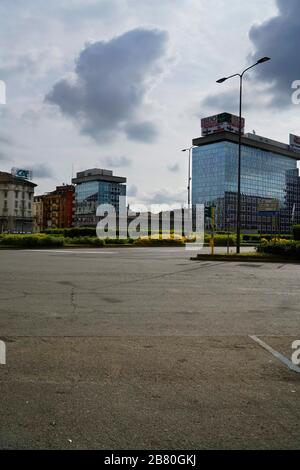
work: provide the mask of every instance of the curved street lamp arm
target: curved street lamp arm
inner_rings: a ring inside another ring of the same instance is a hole
[[[245,69],[240,75],[240,77],[243,77],[246,72],[251,69],[260,64],[256,63],[251,66]]]
[[[241,77],[241,74],[237,73],[232,75],[226,78],[229,79],[233,78],[237,76]]]

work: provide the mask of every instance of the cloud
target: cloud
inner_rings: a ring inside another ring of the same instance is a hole
[[[131,185],[127,190],[127,196],[130,197],[136,197],[138,192],[138,189],[136,185]]]
[[[231,90],[212,95],[208,95],[202,102],[202,106],[211,110],[213,110],[218,113],[221,112],[228,112],[232,113],[237,114],[238,108],[238,90]],[[244,105],[245,108],[245,102]]]
[[[102,41],[88,44],[76,60],[76,65],[73,79],[63,79],[57,82],[45,98],[47,102],[58,106],[63,114],[76,122],[82,133],[89,135],[98,142],[108,141],[113,139],[118,134],[123,132],[130,139],[146,142],[151,142],[155,139],[157,132],[153,123],[141,118],[145,103],[145,99],[154,82],[163,71],[162,60],[166,52],[168,37],[166,32],[156,29],[144,29],[140,28],[129,31],[106,42]]]
[[[147,143],[151,143],[155,141],[158,135],[158,131],[153,123],[145,121],[146,122],[136,123],[132,123],[125,126],[125,131],[128,139],[133,140],[135,140]]]
[[[9,160],[7,156],[4,152],[0,151],[0,161],[7,161]]]
[[[38,179],[51,178],[53,177],[53,171],[48,165],[44,164],[36,164],[38,165],[33,164],[31,167],[33,174],[33,179],[38,178]]]
[[[111,168],[126,167],[127,167],[131,166],[132,162],[133,161],[129,158],[125,156],[116,156],[112,157],[108,156],[110,157],[105,157],[103,160],[105,164],[106,165]]]
[[[167,168],[170,172],[174,173],[178,173],[180,169],[180,167],[178,163],[173,163],[175,164],[171,164],[167,166]]]
[[[172,205],[184,204],[186,201],[186,192],[184,189],[176,191],[170,191],[163,189],[157,191],[147,195],[142,199],[147,203],[156,204],[168,204],[174,206]]]
[[[300,57],[298,45],[300,41],[300,24],[298,20],[300,13],[300,0],[276,0],[278,11],[277,15],[258,25],[252,26],[249,32],[249,37],[255,51],[249,55],[248,66],[265,56],[269,56],[272,60],[253,69],[250,76],[246,75],[244,79],[253,81],[249,90],[245,87],[244,108],[252,108],[255,103],[255,108],[270,106],[282,109],[292,105],[292,83],[296,80],[300,80]],[[202,106],[216,112],[227,111],[236,113],[238,106],[238,91],[232,89],[230,90],[207,96],[202,102]],[[258,87],[261,83],[265,88]]]
[[[13,141],[7,136],[3,134],[0,134],[0,144],[2,148],[1,147],[0,154],[0,160],[3,161],[9,161],[10,159],[7,154],[7,150],[3,150],[3,147],[10,147],[10,149],[13,145]]]
[[[9,136],[2,134],[0,134],[0,143],[8,146],[12,146],[13,145],[13,141],[12,140]]]
[[[255,69],[256,77],[263,82],[270,84],[270,89],[272,96],[272,104],[277,107],[282,108],[291,105],[291,96],[292,92],[291,87],[293,81],[300,80],[300,56],[299,52],[300,32],[300,25],[299,21],[300,11],[300,4],[299,0],[277,0],[278,15],[265,22],[260,25],[252,27],[250,31],[249,36],[255,48],[255,52],[252,55],[251,59],[255,61],[266,55],[271,57],[272,61]]]

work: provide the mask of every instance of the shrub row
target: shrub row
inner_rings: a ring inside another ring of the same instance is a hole
[[[65,237],[69,238],[88,237],[95,237],[96,235],[96,231],[95,227],[73,227],[75,228],[55,229],[48,229],[43,232],[44,233],[50,235],[62,236]]]
[[[57,229],[49,229],[44,231],[43,233],[53,236],[78,239],[83,237],[96,238],[96,232],[95,227],[73,227],[75,228]],[[257,234],[250,234],[248,235],[242,235],[242,241],[248,243],[260,243],[262,238],[271,241],[275,236],[271,234],[265,234],[261,235]],[[228,232],[217,232],[215,236],[216,240],[216,243],[220,244],[220,246],[227,245]],[[294,240],[300,240],[300,226],[296,226],[294,229]],[[125,242],[122,240],[114,239],[110,237],[110,244],[122,244]],[[237,236],[233,233],[229,233],[230,241],[230,245],[234,244]],[[285,235],[279,235],[283,239],[289,240],[293,239],[293,236],[289,234]],[[205,240],[207,244],[210,239],[210,234],[205,234]],[[141,238],[147,238],[147,233],[140,233]],[[175,235],[171,232],[171,238]],[[129,239],[124,243],[130,243]],[[160,231],[160,235],[165,233]]]
[[[159,238],[159,237],[156,238],[142,237],[132,243],[136,246],[180,246],[184,245],[185,242],[183,238],[181,237]]]
[[[46,235],[36,234],[38,235],[0,235],[0,245],[5,246],[13,246],[30,248],[47,247],[60,247],[64,246],[64,241],[63,237],[53,237]]]
[[[276,240],[268,241],[266,240],[257,247],[257,252],[262,253],[274,255],[296,259],[300,259],[300,242],[290,240],[279,239],[281,240]]]
[[[153,238],[141,237],[137,240],[124,239],[114,239],[108,238],[104,240],[100,239],[95,236],[65,237],[57,233],[52,235],[45,234],[25,235],[12,235],[4,234],[0,235],[0,245],[5,246],[12,246],[29,248],[42,247],[62,247],[65,245],[86,245],[98,247],[115,244],[117,245],[132,244],[136,246],[181,246],[188,241],[177,235],[162,239],[158,236]],[[293,256],[298,253],[298,244],[300,247],[300,242],[285,239],[277,240],[264,236],[261,243],[258,248],[258,251],[266,253],[281,254],[289,256]],[[215,237],[215,246],[227,246],[228,240],[228,236],[216,234]],[[236,246],[236,235],[229,235],[229,245]],[[211,239],[210,235],[205,234],[205,243],[209,243]],[[254,241],[253,237],[252,240],[248,239],[246,241]]]
[[[297,225],[293,227],[293,236],[294,240],[299,241],[300,241],[300,225]]]
[[[134,240],[126,239],[114,239],[108,238],[104,239],[100,239],[97,237],[88,237],[84,236],[86,237],[75,237],[73,238],[69,237],[65,237],[64,239],[66,244],[69,245],[93,245],[97,246],[112,245],[119,245],[132,244]]]
[[[12,235],[2,234],[0,237],[0,246],[8,246],[30,248],[47,247],[51,248],[60,247],[67,245],[86,245],[98,247],[115,244],[117,245],[132,244],[139,246],[152,246],[183,245],[185,241],[181,238],[174,236],[168,239],[150,239],[147,237],[142,237],[138,240],[122,239],[112,239],[108,238],[104,240],[96,237],[89,237],[85,236],[81,237],[68,237],[58,236],[58,234],[49,235],[45,234],[23,235],[17,235],[19,234]]]
[[[72,238],[68,237],[65,237],[63,238],[66,245],[88,245],[99,246],[103,246],[105,245],[105,241],[100,239],[96,237],[76,237]]]
[[[215,242],[215,246],[219,247],[223,247],[228,245],[228,241],[229,242],[229,246],[235,246],[236,242],[236,236],[234,235],[225,235],[221,235],[217,234],[214,238]],[[210,243],[211,239],[211,235],[206,234],[205,237],[205,243],[208,244]],[[228,239],[229,237],[229,241]]]

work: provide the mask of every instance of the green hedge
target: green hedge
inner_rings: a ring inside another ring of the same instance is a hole
[[[110,238],[106,238],[105,240],[105,244],[108,245],[118,245],[133,244],[134,242],[134,240],[130,239],[120,239],[116,238],[112,239]]]
[[[69,238],[88,237],[96,237],[96,228],[94,227],[73,227],[75,228],[57,229],[48,229],[43,232],[50,235],[58,235]]]
[[[274,255],[296,259],[300,259],[300,242],[295,241],[281,240],[275,241],[275,240],[268,242],[267,240],[257,247],[257,252],[262,253]]]
[[[294,240],[299,241],[300,241],[300,225],[297,225],[293,227],[293,236]]]
[[[215,240],[215,246],[220,247],[224,247],[228,245],[228,236],[226,235],[221,235],[217,234],[214,238]],[[236,244],[236,236],[234,235],[229,235],[229,246],[235,246]],[[208,244],[209,244],[211,239],[211,235],[206,234],[205,237],[205,243]]]
[[[249,235],[242,235],[242,238],[243,242],[250,243],[259,243],[260,239],[260,235],[256,234],[251,234]]]
[[[272,241],[276,238],[279,238],[281,240],[292,240],[293,238],[291,234],[262,234],[261,237],[261,239],[266,239],[264,240]]]
[[[55,248],[56,247],[64,247],[64,241],[63,237],[54,237],[47,235],[36,234],[38,235],[0,235],[0,246],[11,246],[28,248],[51,247]]]
[[[65,237],[64,240],[66,245],[88,245],[99,246],[103,246],[105,245],[105,241],[96,237],[75,237],[73,238],[69,237]]]
[[[155,239],[146,237],[144,238],[138,238],[140,239],[134,241],[133,244],[136,246],[146,246],[144,247],[151,246],[184,246],[185,243],[183,239],[173,238]]]

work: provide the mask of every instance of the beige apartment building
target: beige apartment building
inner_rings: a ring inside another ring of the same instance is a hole
[[[43,197],[45,196],[36,196],[34,197],[33,210],[33,230],[35,233],[39,233],[44,229],[43,216],[44,218],[43,201]]]
[[[37,185],[27,180],[13,176],[12,174],[4,172],[0,172],[0,233],[31,233],[33,230],[33,211],[34,189]]]

